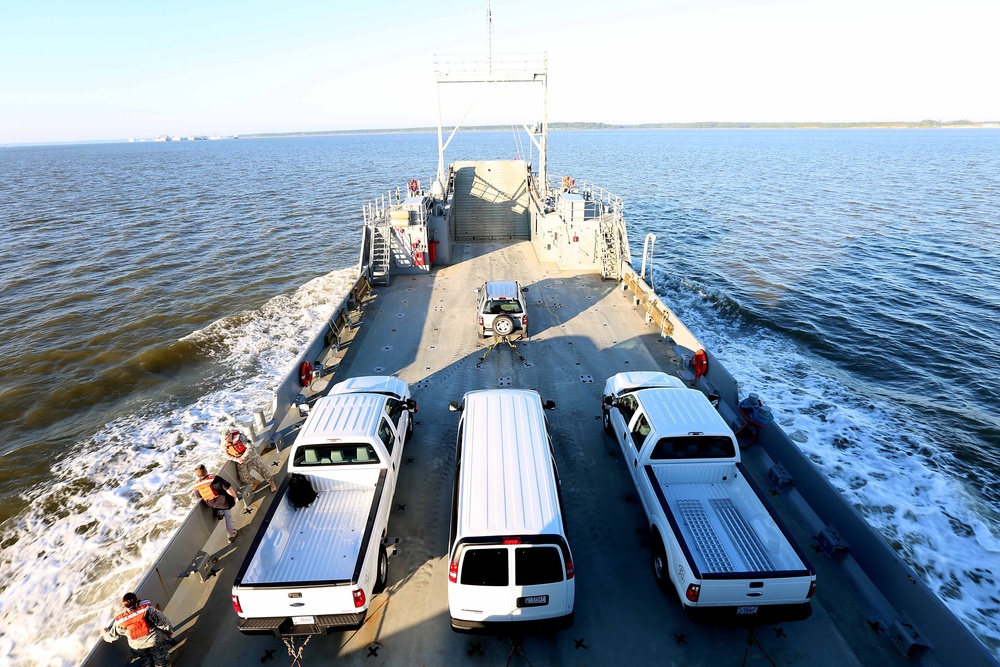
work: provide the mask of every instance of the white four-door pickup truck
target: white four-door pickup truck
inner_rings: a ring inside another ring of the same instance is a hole
[[[808,618],[817,581],[813,568],[741,464],[739,446],[729,426],[702,392],[688,388],[678,379],[659,372],[620,373],[606,380],[602,401],[604,428],[617,440],[650,525],[653,575],[662,590],[675,589],[690,619],[697,621],[768,624]]]
[[[328,633],[334,628],[356,626],[364,621],[371,598],[385,588],[387,577],[387,555],[384,542],[404,441],[412,431],[412,413],[417,409],[405,382],[395,377],[374,376],[349,379],[332,387],[328,395],[316,401],[292,445],[285,478],[264,519],[235,580],[231,593],[240,631],[246,634],[302,635]],[[305,507],[296,490],[304,477],[317,495],[306,493]]]

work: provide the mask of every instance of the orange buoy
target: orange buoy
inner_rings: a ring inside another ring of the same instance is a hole
[[[699,349],[694,354],[691,360],[690,365],[693,367],[696,381],[706,374],[708,369],[709,364],[707,354],[704,349]]]
[[[300,385],[307,388],[311,383],[313,378],[313,367],[311,363],[305,360],[300,366]]]

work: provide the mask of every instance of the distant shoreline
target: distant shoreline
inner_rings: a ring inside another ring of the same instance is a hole
[[[724,122],[662,123],[632,124],[613,124],[594,122],[559,122],[549,123],[549,130],[555,131],[572,130],[642,130],[668,129],[685,130],[720,129],[946,129],[1000,129],[1000,121],[970,121],[966,120],[944,121],[925,120],[917,122],[900,121],[831,123],[827,122]],[[437,127],[326,130],[286,132],[244,133],[237,135],[240,139],[307,137],[350,135],[426,133],[437,131]],[[140,143],[156,143],[151,139],[100,139],[96,140],[75,140],[44,142],[0,142],[0,147],[90,144],[131,142]],[[511,125],[481,125],[462,128],[465,132],[486,131],[510,131]],[[222,139],[238,138],[223,135]]]
[[[549,124],[549,130],[623,130],[646,129],[957,129],[1000,128],[1000,121],[944,121],[925,120],[917,122],[846,122],[840,123],[806,122],[767,123],[741,122],[649,123],[645,124],[612,124],[592,122],[558,122]],[[330,130],[299,132],[248,133],[240,134],[241,138],[298,137],[364,134],[383,134],[437,132],[437,127]],[[467,126],[464,131],[495,131],[508,130],[510,125]]]

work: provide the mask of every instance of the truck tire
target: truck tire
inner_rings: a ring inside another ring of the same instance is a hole
[[[609,435],[615,435],[611,424],[610,417],[610,409],[602,404],[603,424],[605,432]]]
[[[408,441],[412,435],[414,430],[413,417],[412,412],[408,417],[407,421],[408,421],[407,429],[406,434],[406,440]]]
[[[516,329],[512,318],[506,315],[499,315],[494,319],[492,327],[495,334],[499,336],[508,336]]]
[[[668,560],[666,555],[665,548],[659,535],[654,532],[653,538],[651,563],[654,578],[659,588],[666,593],[672,592],[673,588],[669,577]]]
[[[380,547],[377,566],[377,578],[372,590],[373,595],[381,593],[385,590],[387,583],[387,553],[384,545]]]

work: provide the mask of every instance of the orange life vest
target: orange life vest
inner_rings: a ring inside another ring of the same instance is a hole
[[[195,489],[201,496],[204,501],[210,501],[221,495],[211,486],[215,479],[215,475],[207,475],[207,476],[195,483]]]
[[[229,455],[235,457],[241,457],[246,452],[247,448],[242,438],[242,435],[237,431],[233,431],[228,435],[226,442],[226,450]]]
[[[131,640],[136,640],[147,636],[154,630],[147,619],[147,610],[152,606],[148,599],[140,602],[139,606],[134,611],[124,610],[115,617],[115,622],[120,628],[126,632]]]

